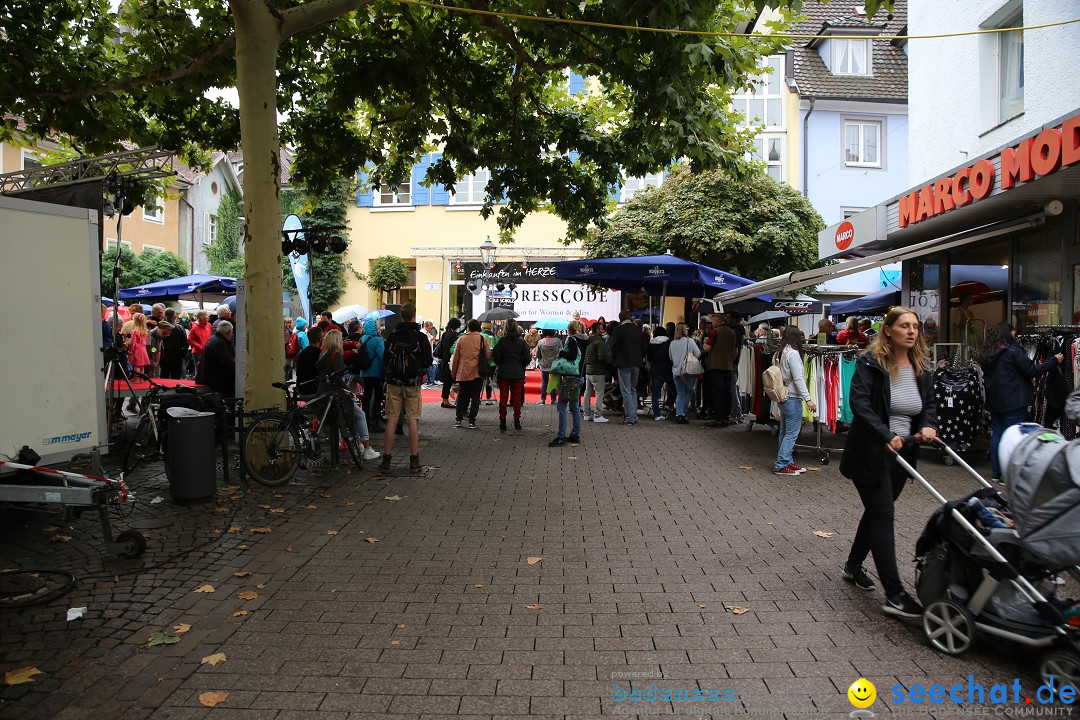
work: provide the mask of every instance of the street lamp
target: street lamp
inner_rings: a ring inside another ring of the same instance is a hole
[[[481,257],[483,265],[489,269],[494,269],[497,248],[488,235],[485,241],[480,248]]]

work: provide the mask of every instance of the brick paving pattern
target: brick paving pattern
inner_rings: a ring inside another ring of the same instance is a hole
[[[1025,689],[1035,690],[1034,653],[987,641],[960,659],[930,650],[917,622],[888,619],[880,613],[881,592],[861,592],[839,577],[861,508],[854,490],[836,469],[804,451],[798,461],[821,469],[793,479],[771,475],[777,440],[766,429],[709,429],[643,420],[635,426],[584,424],[582,445],[548,448],[558,419],[554,407],[529,404],[523,432],[498,433],[496,408],[481,407],[478,430],[452,429],[453,411],[428,404],[421,422],[423,477],[407,475],[407,439],[397,438],[394,473],[333,469],[312,478],[312,486],[223,488],[215,503],[185,507],[172,504],[161,465],[138,471],[131,483],[140,500],[127,521],[168,520],[168,527],[147,530],[149,551],[137,561],[103,555],[96,514],[65,522],[55,511],[0,510],[0,568],[65,568],[80,578],[69,594],[46,605],[0,612],[0,672],[32,665],[41,671],[30,684],[0,685],[0,718],[111,718],[412,719],[457,715],[479,718],[579,718],[655,714],[808,716],[852,712],[846,688],[862,675],[878,686],[875,713],[905,711],[892,702],[892,685],[968,683],[968,674],[985,687],[1019,678]],[[898,550],[905,583],[914,584],[912,548],[935,503],[920,487],[911,485],[898,502]],[[920,466],[947,497],[974,490],[974,481],[927,450]],[[618,693],[651,688],[716,689],[716,701],[617,701]],[[917,705],[920,717],[955,717],[956,705]],[[217,690],[229,694],[216,708],[202,706],[199,695]],[[153,631],[180,638],[176,644],[145,647]],[[86,617],[67,622],[66,609],[87,606]],[[215,666],[201,661],[217,652],[227,657]],[[989,462],[970,454],[986,473]]]

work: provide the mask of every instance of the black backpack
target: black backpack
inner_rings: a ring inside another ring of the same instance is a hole
[[[386,356],[387,372],[387,380],[393,384],[406,385],[418,384],[419,380],[427,368],[421,367],[419,342],[423,339],[411,330],[400,328],[393,332],[387,342]]]
[[[366,348],[368,341],[372,339],[372,336],[366,336],[357,347],[356,351],[350,358],[350,369],[355,373],[361,373],[368,370],[371,366],[373,361],[373,357]]]

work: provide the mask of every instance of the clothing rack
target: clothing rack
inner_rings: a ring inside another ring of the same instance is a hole
[[[819,406],[816,420],[812,420],[815,436],[815,445],[794,444],[794,449],[813,451],[818,453],[820,464],[829,465],[831,454],[838,454],[843,452],[843,448],[828,447],[822,444],[822,429],[826,423],[821,420],[823,408]],[[808,344],[803,347],[804,354],[813,357],[819,357],[853,355],[861,354],[865,350],[856,346],[840,346]]]
[[[1047,427],[1058,429],[1068,441],[1080,435],[1076,422],[1067,417],[1063,411],[1064,400],[1075,388],[1080,370],[1080,325],[1043,325],[1026,328],[1024,333],[1017,335],[1017,339],[1033,361],[1038,362],[1059,351],[1065,355],[1065,362],[1060,366],[1060,375],[1055,376],[1053,371],[1034,380],[1034,400],[1030,415],[1032,420]]]

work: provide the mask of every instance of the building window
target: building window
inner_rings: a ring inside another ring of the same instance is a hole
[[[44,166],[43,165],[40,154],[30,149],[22,149],[22,169],[27,170]]]
[[[382,184],[379,188],[373,195],[373,207],[402,207],[406,206],[411,207],[411,186],[408,182],[396,185]]]
[[[847,219],[862,212],[867,208],[863,207],[845,207],[847,206],[841,208],[842,214],[843,219]]]
[[[212,195],[216,196],[219,192],[219,186],[216,181],[212,181],[210,187]]]
[[[633,198],[638,193],[643,191],[649,187],[660,187],[663,183],[665,173],[661,172],[638,177],[625,177],[620,190],[620,202],[626,202]]]
[[[754,139],[754,149],[751,155],[751,159],[765,163],[766,173],[776,181],[781,182],[785,181],[784,166],[784,142],[785,136],[764,134]]]
[[[157,253],[164,252],[164,248],[159,246],[149,245],[144,243],[141,247],[141,254],[145,255]]]
[[[481,168],[457,181],[454,186],[454,192],[449,200],[451,205],[478,205],[484,202],[486,186],[490,178],[490,171],[485,168]]]
[[[744,127],[758,126],[773,127],[780,127],[784,126],[781,80],[783,76],[783,56],[774,56],[767,59],[767,66],[772,69],[771,73],[763,74],[757,77],[749,90],[734,95],[733,100],[734,109],[741,113],[745,120],[740,124]]]
[[[114,250],[117,246],[117,240],[114,238],[106,238],[106,250]],[[123,241],[121,244],[125,250],[132,251],[132,243],[129,241]]]
[[[152,197],[147,196],[142,207],[142,216],[144,220],[160,224],[164,224],[164,198],[159,196]]]
[[[875,167],[880,168],[882,164],[881,144],[883,135],[881,121],[853,120],[845,120],[844,125],[844,164],[853,167]]]
[[[850,75],[867,76],[871,75],[870,48],[870,41],[866,39],[834,38],[831,40],[832,52],[832,63],[831,70],[834,75]]]
[[[1022,29],[997,33],[997,68],[998,122],[1003,122],[1024,112],[1024,42]],[[1023,14],[1022,9],[999,26],[1005,28],[1023,28]]]
[[[216,244],[218,235],[218,216],[208,213],[206,216],[206,227],[203,240],[203,244],[209,246]]]

